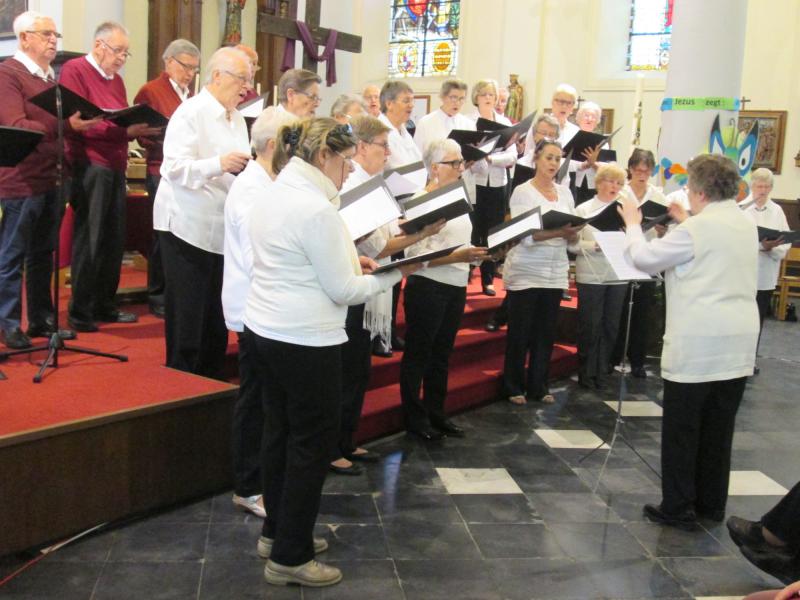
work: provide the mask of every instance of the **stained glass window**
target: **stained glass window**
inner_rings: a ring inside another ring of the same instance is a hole
[[[392,10],[390,24],[389,59],[388,72],[390,77],[448,76],[455,73],[458,55],[458,43],[460,16],[460,0],[391,0]]]
[[[631,7],[627,63],[627,70],[666,70],[668,67],[671,43],[673,4],[675,0],[631,0]]]

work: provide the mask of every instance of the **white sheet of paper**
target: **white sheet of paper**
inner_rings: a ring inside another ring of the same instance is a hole
[[[500,136],[495,136],[483,144],[478,147],[478,149],[485,153],[489,153],[493,149],[496,143]]]
[[[542,229],[541,214],[537,212],[514,224],[488,236],[487,243],[487,247],[494,248],[502,244],[520,234],[528,230],[535,229]]]
[[[468,201],[465,196],[463,187],[459,187],[436,198],[413,207],[406,209],[406,219],[411,220],[440,208],[456,202],[460,200],[464,201]]]
[[[427,171],[424,167],[415,171],[404,174],[403,177],[404,177],[413,183],[416,187],[415,192],[425,187],[427,180],[428,175]]]
[[[392,172],[385,180],[386,185],[395,197],[415,193],[424,187],[424,183],[420,186],[418,186],[410,179],[405,176],[401,175],[396,172]]]
[[[380,227],[402,216],[397,203],[392,196],[386,194],[385,188],[381,186],[340,210],[339,214],[347,226],[353,240],[357,239],[374,231]]]
[[[240,111],[243,117],[253,118],[257,118],[263,111],[265,107],[265,100],[266,99],[262,98],[257,101],[249,105]]]
[[[624,252],[625,246],[625,232],[605,232],[593,231],[594,238],[604,254],[618,280],[622,281],[631,280],[649,280],[653,278],[647,273],[636,268],[633,264],[629,256]]]

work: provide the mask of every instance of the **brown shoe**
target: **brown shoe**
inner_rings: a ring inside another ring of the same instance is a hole
[[[265,580],[272,585],[282,585],[295,584],[312,587],[323,587],[333,585],[342,580],[342,574],[339,569],[314,560],[298,566],[283,566],[268,559],[264,571]]]

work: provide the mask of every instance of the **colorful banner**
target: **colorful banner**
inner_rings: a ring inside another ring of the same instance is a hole
[[[740,111],[740,98],[716,97],[678,97],[662,99],[661,110],[665,111],[673,110],[692,111],[717,110]]]

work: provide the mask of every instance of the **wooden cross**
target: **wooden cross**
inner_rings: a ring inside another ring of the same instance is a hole
[[[258,12],[257,32],[269,34],[294,40],[300,40],[300,34],[294,20],[277,16],[264,12]],[[331,29],[320,27],[321,0],[306,0],[305,13],[305,22],[310,30],[313,41],[320,46],[325,46]],[[335,49],[349,52],[360,53],[362,48],[362,40],[361,36],[338,32]],[[318,63],[303,51],[303,68],[316,73]]]
[[[749,99],[744,96],[743,95],[740,99],[740,109],[745,111],[746,107],[746,103],[752,102],[751,101],[751,99]]]
[[[586,99],[580,96],[580,93],[576,99],[576,108],[579,109],[580,109],[581,105],[581,103],[586,101]]]

